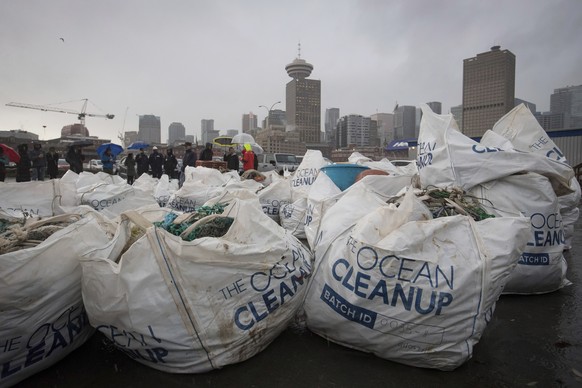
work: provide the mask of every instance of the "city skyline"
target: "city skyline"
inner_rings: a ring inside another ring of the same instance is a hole
[[[80,110],[83,97],[91,100],[86,112],[116,114],[113,120],[88,117],[86,123],[90,134],[118,142],[119,132],[138,130],[138,116],[153,115],[160,117],[162,132],[173,122],[183,122],[187,134],[201,138],[200,123],[204,118],[214,119],[216,130],[241,129],[241,114],[253,112],[261,123],[267,113],[259,105],[270,106],[278,100],[285,106],[285,85],[289,79],[284,67],[297,57],[297,43],[301,41],[301,57],[314,66],[311,78],[321,81],[321,118],[327,108],[339,108],[343,115],[354,114],[368,116],[378,113],[392,113],[395,104],[416,106],[429,101],[442,101],[443,114],[462,102],[462,61],[497,44],[516,55],[516,97],[535,103],[540,111],[549,111],[550,97],[555,89],[582,84],[581,45],[575,37],[582,34],[582,2],[571,0],[548,2],[543,0],[504,2],[445,1],[437,4],[425,1],[396,2],[300,1],[292,8],[264,1],[190,3],[171,1],[160,4],[146,4],[135,1],[86,3],[58,0],[48,3],[38,0],[0,2],[0,49],[6,54],[0,74],[0,130],[23,129],[37,134],[43,139],[58,137],[63,126],[79,122],[74,115],[10,107],[4,104],[11,102],[56,106]],[[335,18],[325,18],[331,9]]]

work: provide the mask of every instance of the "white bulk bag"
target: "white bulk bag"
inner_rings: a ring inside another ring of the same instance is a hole
[[[185,182],[181,188],[171,195],[166,206],[173,209],[185,212],[193,212],[209,200],[221,194],[224,190],[224,188],[217,186],[210,186],[203,184],[199,181],[194,181],[190,180]]]
[[[262,206],[263,212],[276,222],[279,222],[281,209],[285,205],[291,202],[291,192],[288,180],[280,179],[258,192],[259,200]]]
[[[263,214],[257,199],[236,200],[221,215],[233,217],[234,221],[226,235],[220,238],[206,237],[189,242],[153,226],[124,254],[118,264],[104,258],[83,260],[83,294],[90,323],[112,340],[117,347],[136,360],[154,368],[173,373],[200,373],[245,360],[262,350],[285,328],[302,304],[310,272],[310,252],[296,239]]]
[[[321,151],[317,150],[307,150],[302,161],[296,170],[292,174],[290,178],[291,196],[291,200],[294,202],[302,197],[306,198],[312,185],[314,182],[318,174],[320,169],[328,164],[323,157]]]
[[[564,154],[548,135],[531,112],[524,104],[520,104],[500,119],[494,126],[492,131],[499,134],[510,141],[515,148],[525,152],[529,152],[544,156],[569,165]],[[570,187],[574,193],[559,196],[560,210],[564,227],[565,237],[565,248],[570,249],[574,230],[574,225],[579,216],[579,210],[578,206],[581,196],[581,192],[579,183],[575,177],[570,180]]]
[[[506,177],[477,186],[470,191],[481,203],[488,213],[503,217],[509,215],[522,214],[532,221],[527,245],[519,258],[518,264],[512,273],[504,291],[506,293],[530,294],[551,292],[571,283],[566,278],[567,263],[562,253],[564,248],[564,230],[558,200],[548,179],[535,173],[530,173]]]
[[[294,236],[300,239],[306,239],[305,230],[305,224],[304,224],[307,207],[307,197],[301,197],[292,203],[288,203],[282,206],[280,210],[280,225]]]
[[[440,115],[433,113],[429,107],[423,104],[422,108],[423,116],[420,126],[417,161],[422,188],[431,186],[440,187],[459,187],[466,191],[479,184],[521,172],[535,172],[551,179],[558,194],[572,192],[569,188],[569,182],[573,175],[572,169],[564,164],[535,154],[522,152],[512,149],[506,150],[481,144],[460,133],[452,115]]]
[[[340,199],[344,192],[339,189],[327,174],[323,173],[319,173],[308,195],[304,223],[305,235],[309,245],[313,250],[317,237],[322,216]]]
[[[414,366],[451,370],[468,360],[486,325],[486,320],[501,292],[507,278],[527,240],[530,222],[524,217],[489,219],[478,223],[468,216],[456,216],[427,220],[431,215],[425,206],[409,194],[399,208],[393,205],[383,205],[358,221],[355,226],[343,231],[337,239],[323,247],[325,251],[320,262],[316,264],[314,274],[306,296],[305,309],[309,329],[331,341],[394,361]]]
[[[79,261],[80,257],[98,251],[100,256],[114,260],[121,250],[128,234],[126,230],[120,230],[115,234],[115,224],[109,223],[93,211],[89,211],[84,218],[53,234],[40,244],[34,247],[0,255],[0,340],[4,346],[0,354],[0,386],[10,386],[54,364],[83,344],[93,333],[84,309],[81,293],[81,267]],[[69,214],[46,219],[38,222],[74,217]]]
[[[55,214],[55,209],[58,205],[60,194],[60,189],[58,180],[46,180],[48,181],[12,182],[2,183],[2,187],[0,197],[0,210],[14,217],[38,217],[51,216]]]

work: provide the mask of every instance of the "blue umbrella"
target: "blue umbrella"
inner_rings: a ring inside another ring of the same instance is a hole
[[[145,148],[149,147],[149,144],[141,141],[136,141],[138,142],[134,142],[127,147],[128,150],[137,150],[141,148]]]
[[[123,152],[123,147],[117,144],[113,143],[104,143],[97,148],[96,151],[101,158],[103,154],[109,147],[111,150],[112,155],[116,157],[116,156],[122,152]]]

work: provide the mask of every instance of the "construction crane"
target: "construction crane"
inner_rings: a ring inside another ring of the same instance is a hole
[[[76,114],[82,125],[85,126],[85,117],[100,117],[108,119],[113,119],[115,116],[112,114],[107,114],[103,115],[99,114],[86,113],[88,99],[83,99],[84,103],[82,108],[80,112],[69,109],[59,108],[51,106],[46,106],[29,104],[12,102],[5,105],[7,106],[18,107],[22,108],[33,109],[44,111],[65,113],[72,114]]]

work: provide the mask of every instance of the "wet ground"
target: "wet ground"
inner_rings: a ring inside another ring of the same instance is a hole
[[[60,362],[20,383],[17,387],[161,387],[165,388],[189,386],[240,387],[505,387],[582,387],[582,221],[578,220],[572,251],[565,253],[569,266],[568,279],[574,284],[554,293],[529,296],[502,296],[492,319],[480,341],[475,347],[472,359],[454,371],[444,372],[406,366],[334,344],[310,332],[286,331],[265,350],[247,361],[208,373],[180,375],[161,372],[138,363],[108,344],[104,337],[97,333],[85,344]]]

